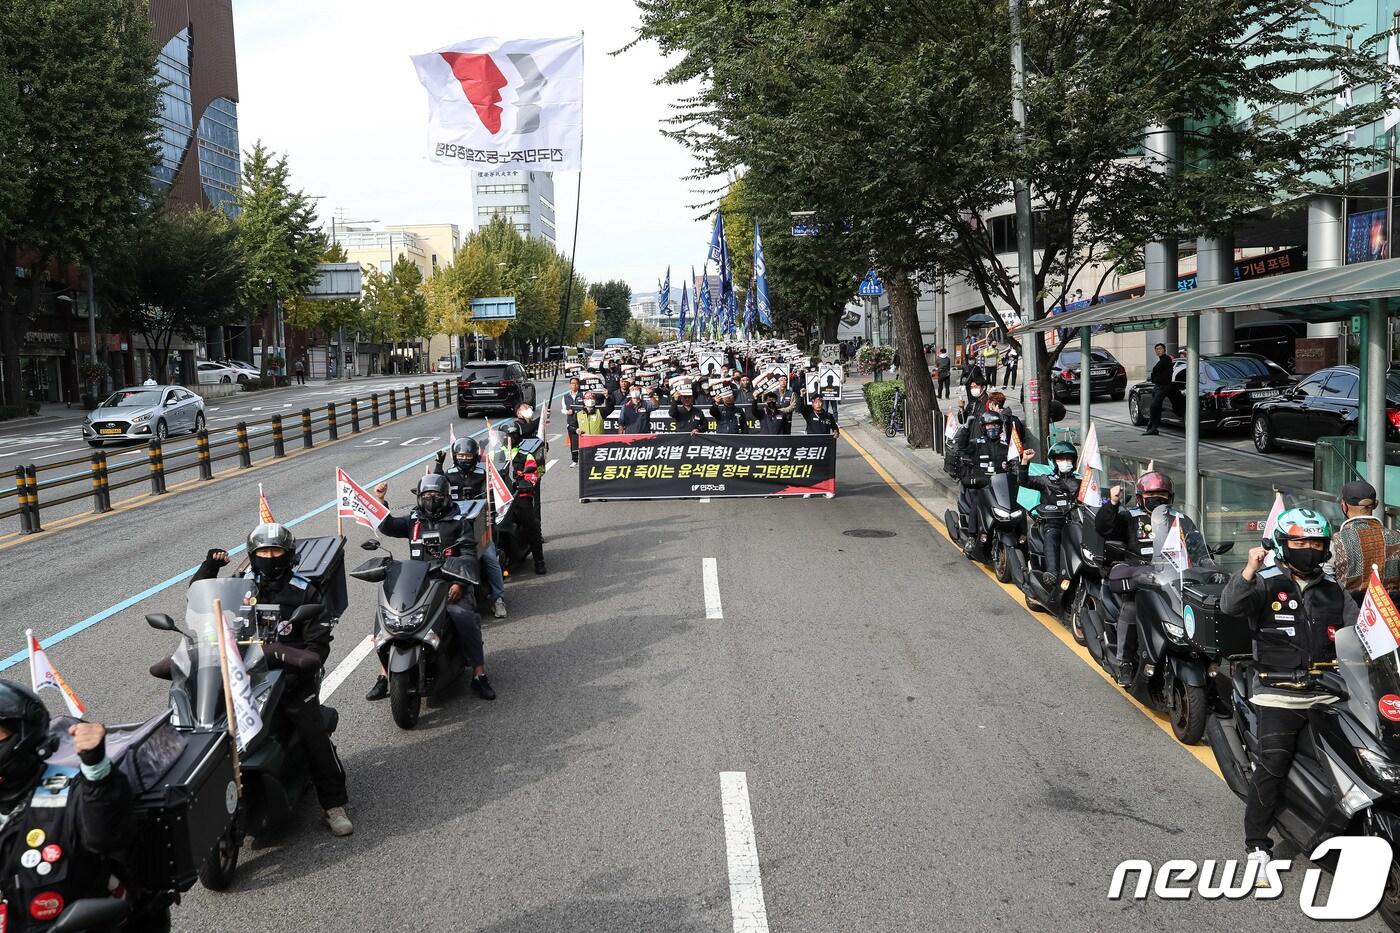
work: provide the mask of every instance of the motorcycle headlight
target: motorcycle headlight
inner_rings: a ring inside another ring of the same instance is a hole
[[[1186,640],[1186,631],[1183,626],[1169,621],[1164,621],[1163,625],[1168,635],[1175,640],[1182,641]]]
[[[418,627],[422,622],[425,614],[422,610],[401,614],[386,612],[384,618],[384,625],[389,631],[402,632],[410,631]]]
[[[1004,520],[1009,520],[1019,515],[1021,510],[1007,510],[996,506],[992,506],[993,513],[996,518]]]
[[[1097,559],[1095,554],[1089,547],[1081,547],[1081,556],[1087,561],[1093,561]]]
[[[1359,760],[1363,763],[1373,779],[1385,789],[1393,793],[1400,791],[1400,765],[1368,749],[1358,747],[1357,752]]]
[[[146,413],[148,414],[137,415],[130,420],[133,425],[139,424],[143,424],[150,420],[152,414]]]

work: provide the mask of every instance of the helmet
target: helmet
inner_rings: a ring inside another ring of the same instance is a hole
[[[981,413],[980,420],[984,427],[994,425],[1000,426],[1002,423],[1002,416],[998,413],[989,411]]]
[[[501,426],[501,431],[503,439],[510,448],[517,448],[520,444],[524,433],[522,423],[517,419],[510,419]]]
[[[1169,476],[1156,470],[1144,473],[1138,478],[1136,486],[1136,494],[1138,505],[1147,510],[1146,499],[1161,499],[1170,504],[1174,498],[1173,484]]]
[[[1321,514],[1313,510],[1304,508],[1291,508],[1280,514],[1273,536],[1274,547],[1281,559],[1287,552],[1288,541],[1313,540],[1320,540],[1324,542],[1324,552],[1329,555],[1332,532],[1329,521]]]
[[[247,551],[251,556],[259,549],[272,547],[281,549],[290,554],[295,552],[295,537],[285,526],[275,523],[262,523],[255,527],[248,537],[247,542]]]
[[[58,747],[58,737],[49,733],[50,719],[48,710],[33,692],[9,681],[0,681],[0,723],[10,730],[11,735],[0,743],[0,802],[8,806],[30,792],[43,767],[43,763]]]
[[[438,519],[447,514],[451,500],[449,484],[445,476],[439,473],[424,475],[419,481],[416,491],[418,509],[431,518]]]
[[[460,467],[474,466],[480,456],[480,446],[477,440],[471,437],[457,438],[452,447],[452,455],[455,463]]]
[[[1068,458],[1078,460],[1077,450],[1074,444],[1066,441],[1060,441],[1051,446],[1047,453],[1047,458],[1052,462],[1057,459],[1061,459]]]

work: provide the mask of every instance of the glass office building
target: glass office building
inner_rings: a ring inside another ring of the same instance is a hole
[[[192,104],[191,81],[191,30],[187,27],[170,38],[160,51],[157,62],[158,79],[162,82],[159,143],[161,161],[153,168],[152,177],[158,191],[169,192],[181,171],[197,170],[201,189],[206,202],[231,214],[236,212],[234,201],[239,186],[240,168],[237,103],[225,97],[213,98],[196,123]]]

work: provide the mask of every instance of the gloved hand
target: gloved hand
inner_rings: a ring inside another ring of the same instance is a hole
[[[219,548],[211,548],[207,553],[206,560],[220,567],[227,565],[229,562],[229,556],[226,550]]]

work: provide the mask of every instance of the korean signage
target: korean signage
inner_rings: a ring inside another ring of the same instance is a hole
[[[773,436],[651,434],[630,436],[580,435],[579,499],[621,499],[835,495],[835,438],[831,436]]]

